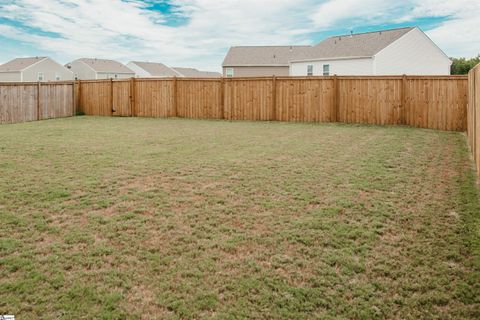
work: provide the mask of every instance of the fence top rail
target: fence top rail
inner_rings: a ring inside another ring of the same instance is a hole
[[[336,79],[341,80],[400,80],[404,79],[411,80],[464,80],[468,79],[468,75],[399,75],[377,76],[342,76],[333,75],[329,76],[284,76],[274,77],[278,80],[332,80]],[[219,82],[224,81],[228,82],[243,81],[268,81],[273,79],[273,76],[268,76],[264,77],[232,77],[210,78],[180,77],[159,77],[139,78],[117,79],[106,79],[84,80],[78,80],[79,83],[100,83],[121,82],[128,82],[132,80],[137,82],[160,81],[171,81],[175,79],[178,81],[204,81]],[[42,84],[58,84],[62,82],[42,82]],[[17,85],[29,84],[31,83],[17,83]],[[38,84],[34,82],[30,84]]]
[[[474,66],[474,67],[470,69],[469,73],[470,75],[470,72],[475,72],[476,70],[480,70],[480,63],[478,63],[478,64]]]
[[[192,77],[159,77],[155,78],[151,77],[153,78],[135,78],[137,82],[138,81],[156,81],[161,80],[159,81],[166,80],[174,80],[174,79],[178,81],[194,81],[198,80],[205,81],[209,81],[220,82],[221,80],[221,78],[206,78],[198,77],[200,78]]]
[[[0,86],[35,86],[39,85],[39,84],[43,86],[48,85],[73,85],[74,83],[74,81],[52,81],[50,82],[0,82]]]

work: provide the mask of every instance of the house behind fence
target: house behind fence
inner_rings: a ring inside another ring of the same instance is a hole
[[[73,73],[69,70],[60,64],[48,57],[31,57],[27,58],[16,58],[0,66],[0,82],[29,82],[40,81],[44,82],[49,81],[58,81],[73,80]]]
[[[447,55],[418,27],[401,28],[354,34],[335,36],[326,39],[314,46],[243,46],[230,48],[222,64],[224,76],[229,77],[262,76],[296,76],[365,75],[449,75],[451,62]]]
[[[105,79],[125,79],[135,77],[135,72],[131,70],[121,63],[117,61],[104,59],[88,58],[83,58],[72,61],[65,66],[74,73],[76,80]]]

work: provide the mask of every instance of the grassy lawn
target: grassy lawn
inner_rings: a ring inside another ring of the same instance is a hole
[[[464,134],[398,127],[355,126],[335,124],[311,124],[209,121],[170,119],[78,117],[0,126],[0,313],[14,314],[20,319],[190,319],[279,319],[474,319],[480,317],[479,237],[479,195]]]

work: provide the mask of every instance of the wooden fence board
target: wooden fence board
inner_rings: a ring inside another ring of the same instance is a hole
[[[45,119],[66,117],[73,116],[73,85],[71,84],[60,84],[56,85],[44,85],[40,86],[40,110],[39,120]]]
[[[111,94],[110,81],[90,81],[86,82],[82,81],[80,83],[81,88],[80,91],[80,101],[79,110],[88,115],[94,115],[105,116],[112,115],[111,103],[110,98]]]
[[[222,87],[221,80],[215,81],[194,81],[177,79],[176,101],[178,117],[202,119],[222,119],[222,91],[221,93]]]
[[[127,117],[132,116],[132,112],[130,96],[130,80],[121,80],[119,81],[113,81],[113,98],[112,96],[113,104],[113,116],[122,116]]]
[[[272,110],[273,100],[273,78],[263,79],[254,79],[250,80],[244,79],[228,79],[225,81],[224,108],[224,115],[225,119],[234,120],[272,120],[273,114]]]
[[[335,121],[334,98],[335,92],[334,79],[309,79],[305,80],[297,79],[283,79],[276,79],[276,92],[277,96],[276,101],[276,120],[285,121],[327,122]]]
[[[407,80],[407,105],[406,109],[408,113],[406,124],[418,127],[445,130],[464,131],[466,126],[467,82],[463,79],[459,78],[447,79],[411,79]]]
[[[400,124],[404,113],[402,105],[402,82],[401,78],[385,79],[379,78],[363,79],[361,78],[343,79],[339,76],[338,85],[340,89],[339,100],[338,121],[349,123],[386,124]]]
[[[141,117],[168,117],[175,116],[174,111],[174,101],[173,88],[174,90],[173,80],[169,79],[164,79],[152,81],[141,79],[136,79],[134,91],[136,116]]]
[[[462,131],[466,129],[467,78],[463,76],[336,76],[332,77],[268,77],[209,79],[177,78],[138,79],[128,82],[114,81],[113,93],[114,115],[132,115],[150,117],[167,117],[176,116],[189,118],[214,119],[223,118],[231,120],[268,120],[359,123],[386,125],[405,124],[425,128]],[[82,102],[87,114],[109,115],[108,98],[105,86],[109,86],[110,80],[80,82],[80,99],[93,100]]]
[[[474,159],[478,175],[480,176],[480,64],[479,64],[469,72],[468,77],[468,96],[467,119],[467,131],[468,143]]]
[[[73,116],[74,112],[73,82],[54,82],[50,83],[0,83],[0,123],[13,123],[53,118]]]

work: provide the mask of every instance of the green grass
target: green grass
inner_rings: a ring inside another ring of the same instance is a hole
[[[407,128],[319,124],[203,121],[168,119],[78,117],[0,126],[0,313],[16,314],[19,319],[197,319],[202,318],[225,319],[478,319],[480,306],[479,193],[464,134]]]

